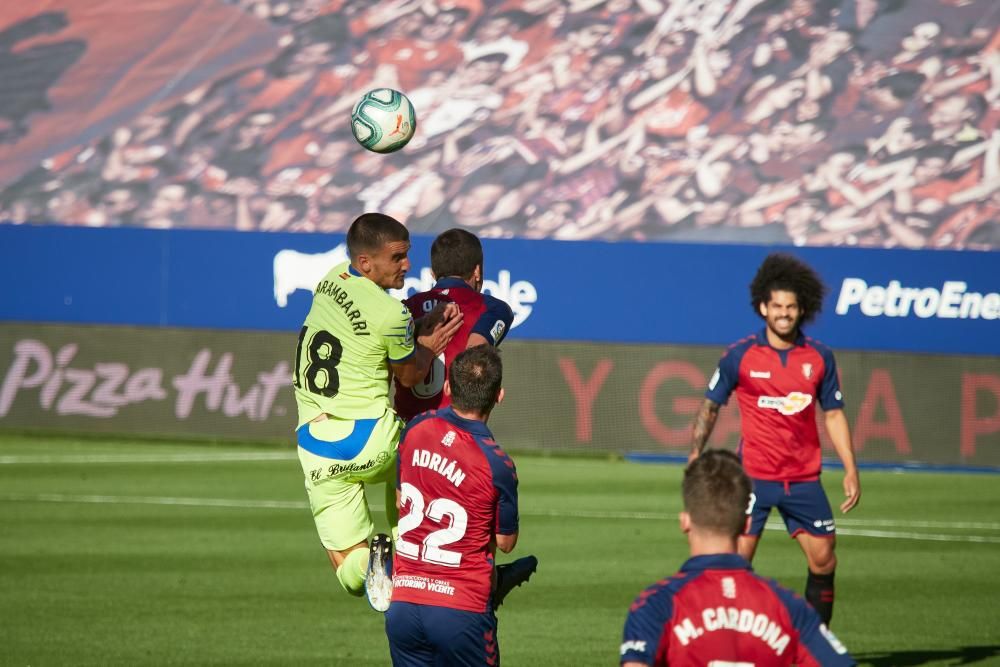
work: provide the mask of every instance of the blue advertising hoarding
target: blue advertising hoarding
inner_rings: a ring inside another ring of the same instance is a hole
[[[762,258],[775,249],[790,251],[816,267],[830,288],[823,313],[807,332],[837,349],[985,355],[1000,355],[1000,252],[919,251],[847,248],[778,248],[745,245],[573,242],[522,240],[485,240],[487,290],[513,306],[518,339],[725,345],[761,326],[750,307],[747,287]],[[0,230],[0,277],[5,287],[0,298],[1,320],[277,331],[298,329],[309,306],[312,288],[330,267],[347,257],[342,235],[1,225]],[[414,237],[406,292],[430,287],[429,237]]]

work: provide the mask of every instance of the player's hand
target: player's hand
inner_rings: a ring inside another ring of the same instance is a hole
[[[699,449],[692,449],[688,456],[687,463],[689,465],[699,457],[700,453]]]
[[[861,493],[859,479],[856,471],[851,473],[845,474],[843,485],[845,496],[845,500],[840,506],[841,513],[847,513],[857,505],[860,499]]]
[[[418,338],[429,335],[432,331],[442,323],[450,320],[457,315],[461,315],[461,310],[456,304],[449,302],[439,303],[430,311],[416,320],[415,325],[416,335]]]
[[[439,319],[433,326],[425,330],[424,335],[418,337],[418,343],[427,348],[436,356],[443,352],[451,340],[461,327],[464,317],[461,311],[456,304],[449,303],[443,308]],[[429,317],[435,312],[433,311],[424,317]]]

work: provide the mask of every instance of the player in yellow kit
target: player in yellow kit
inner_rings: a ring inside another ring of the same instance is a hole
[[[350,261],[333,267],[316,288],[313,303],[299,335],[293,381],[298,411],[298,453],[305,476],[305,484],[318,533],[343,588],[355,596],[367,591],[373,607],[384,612],[392,589],[386,578],[392,544],[386,535],[379,535],[368,545],[375,527],[363,492],[366,484],[385,483],[385,507],[392,529],[398,518],[395,499],[396,452],[403,425],[390,406],[389,389],[392,375],[408,388],[424,378],[433,359],[440,355],[462,323],[458,309],[448,309],[425,326],[426,331],[416,332],[409,310],[385,290],[402,287],[408,267],[409,231],[391,216],[366,212],[353,222],[346,237]]]

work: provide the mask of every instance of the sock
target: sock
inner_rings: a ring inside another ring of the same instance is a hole
[[[813,606],[820,616],[824,624],[829,626],[831,621],[834,599],[834,573],[826,574],[816,574],[809,570],[808,574],[805,595],[806,600]]]
[[[336,572],[336,576],[345,590],[352,595],[360,597],[365,593],[365,583],[369,553],[367,549],[358,549],[351,551]]]

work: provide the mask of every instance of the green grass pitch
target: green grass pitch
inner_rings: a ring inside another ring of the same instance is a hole
[[[316,537],[293,451],[268,448],[3,436],[0,440],[0,665],[389,665],[381,615],[341,591]],[[1000,484],[997,476],[864,472],[862,505],[839,522],[837,596],[833,629],[863,665],[911,665],[1000,664]],[[649,583],[674,572],[686,557],[686,545],[677,527],[681,467],[600,460],[517,455],[521,496],[521,538],[514,556],[535,553],[541,562],[533,581],[513,592],[499,612],[501,652],[507,667],[615,665],[625,611],[636,594]],[[801,592],[806,567],[796,544],[776,525],[762,540],[755,568]],[[840,473],[831,470],[824,479],[830,497],[840,503]]]

